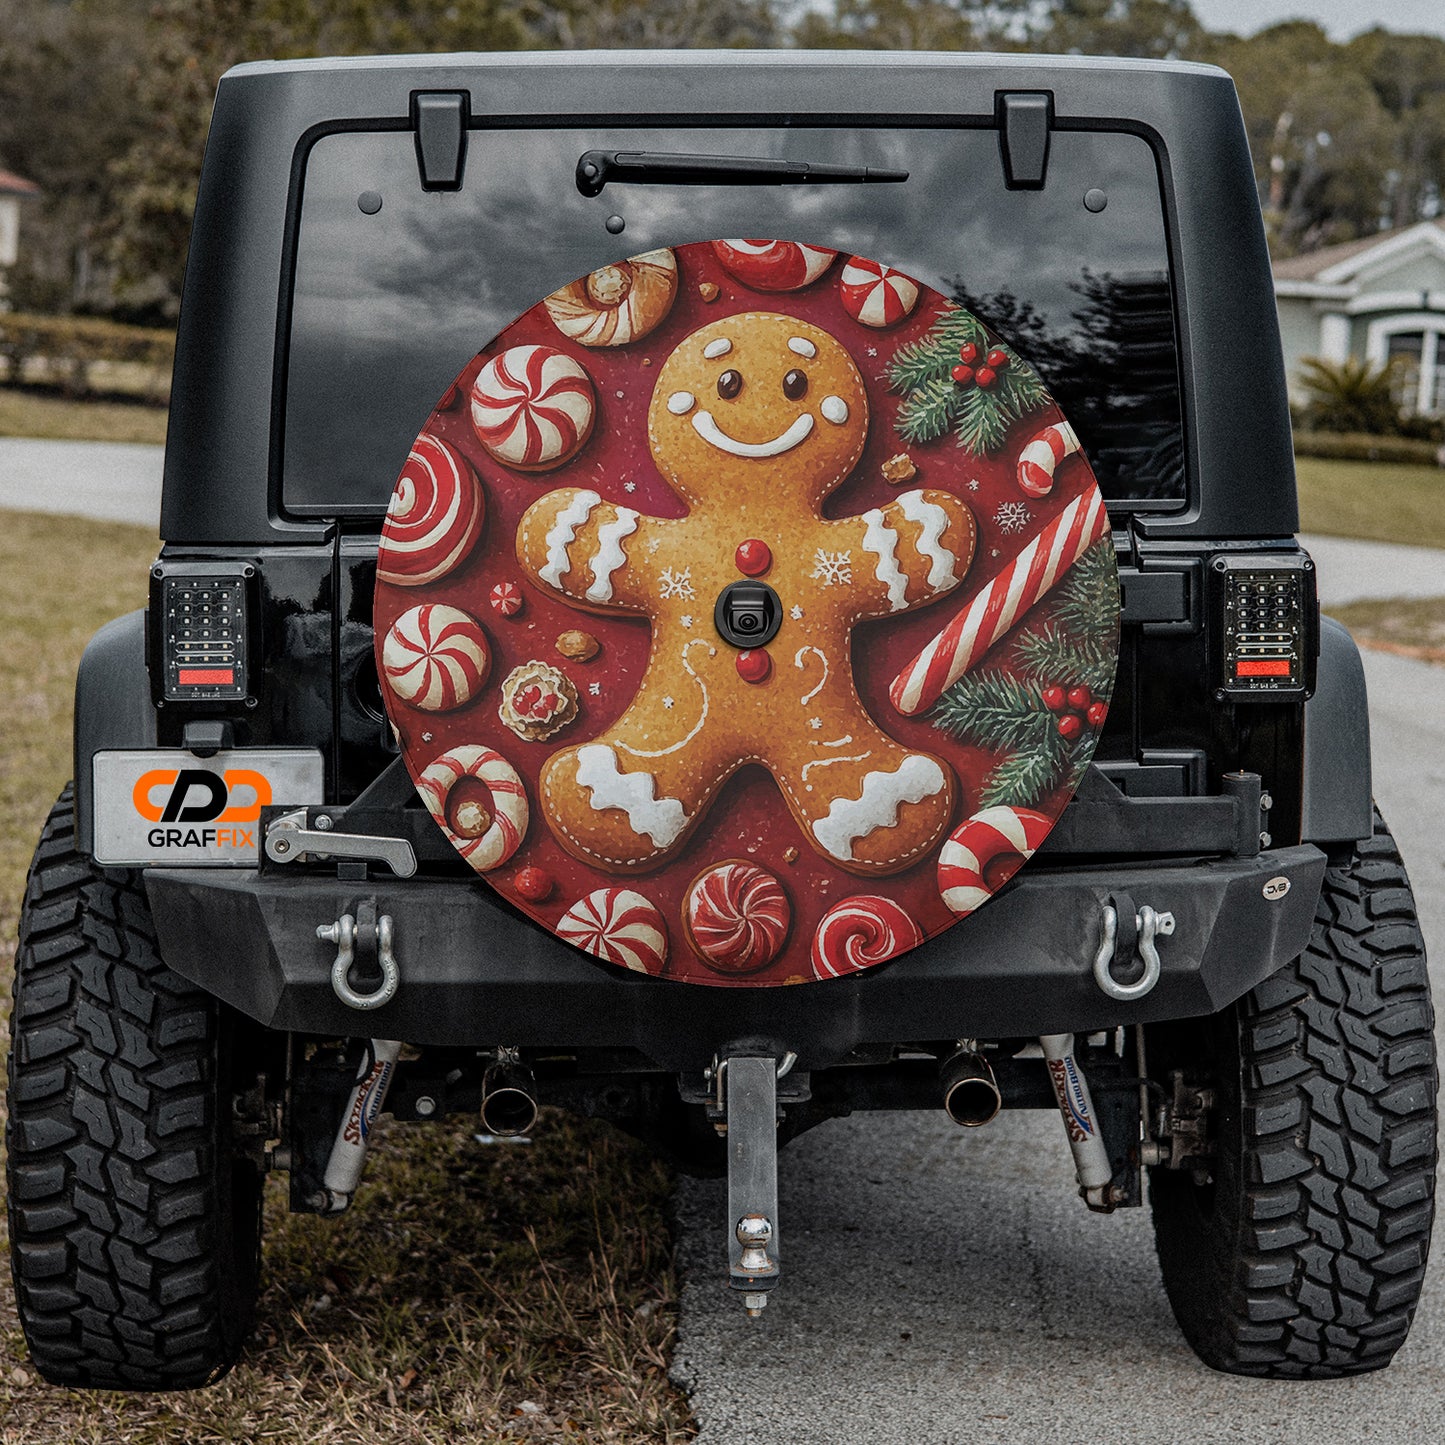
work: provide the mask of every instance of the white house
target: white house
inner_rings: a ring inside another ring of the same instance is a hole
[[[1439,218],[1274,263],[1275,288],[1286,366],[1292,392],[1298,388],[1297,366],[1305,356],[1341,361],[1354,356],[1378,365],[1398,357],[1402,388],[1399,400],[1408,410],[1431,416],[1445,416],[1445,220]]]
[[[39,196],[39,187],[19,176],[0,169],[0,268],[13,266],[18,258],[18,241],[21,201]]]

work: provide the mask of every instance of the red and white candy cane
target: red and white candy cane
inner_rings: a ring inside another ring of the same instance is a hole
[[[865,258],[854,256],[847,258],[840,277],[840,296],[844,309],[855,320],[874,329],[890,327],[908,316],[916,306],[919,293],[917,283],[907,276],[884,264]]]
[[[1035,435],[1021,451],[1017,466],[1017,478],[1020,488],[1026,495],[1037,498],[1048,495],[1053,487],[1056,469],[1066,458],[1080,452],[1080,442],[1071,425],[1065,420],[1044,428]]]
[[[935,702],[947,688],[963,675],[1048,592],[1089,546],[1108,532],[1107,512],[1096,487],[1074,500],[1018,554],[1014,560],[975,595],[966,608],[952,619],[895,678],[888,693],[893,706],[903,715],[914,715]]]
[[[437,822],[443,827],[463,858],[478,872],[486,872],[507,861],[518,848],[528,828],[529,808],[524,784],[513,766],[495,750],[479,745],[463,745],[448,751],[425,768],[417,783],[418,793]],[[454,786],[464,777],[474,778],[486,786],[492,801],[492,822],[485,832],[475,838],[460,836],[452,828],[448,818],[447,799]]]
[[[993,895],[984,877],[988,866],[1000,857],[1015,856],[1026,862],[1043,842],[1052,827],[1052,819],[1034,810],[997,804],[972,816],[953,832],[940,851],[937,866],[938,887],[944,904],[960,917],[973,912]]]

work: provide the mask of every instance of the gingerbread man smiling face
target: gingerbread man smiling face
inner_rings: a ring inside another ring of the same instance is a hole
[[[652,621],[652,645],[646,672],[631,705],[606,734],[552,755],[540,776],[542,810],[562,847],[590,864],[621,873],[657,868],[683,848],[725,780],[746,763],[768,768],[810,845],[843,869],[866,876],[894,874],[931,852],[947,827],[954,801],[954,774],[939,758],[902,747],[877,726],[856,695],[851,666],[851,629],[860,620],[914,609],[958,587],[972,560],[976,530],[968,507],[947,493],[919,489],[857,517],[825,519],[820,505],[856,466],[868,434],[868,406],[862,380],[843,346],[828,332],[791,316],[750,311],[713,322],[683,340],[660,370],[648,417],[654,463],[691,508],[680,520],[648,517],[575,487],[551,492],[530,506],[517,529],[517,556],[534,583],[585,610],[641,613]],[[782,603],[782,625],[762,655],[737,651],[713,627],[714,602],[745,574],[766,580]]]

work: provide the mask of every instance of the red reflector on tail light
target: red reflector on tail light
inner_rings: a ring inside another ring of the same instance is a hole
[[[180,668],[177,679],[179,686],[233,686],[235,682],[235,671],[231,668],[199,669]]]
[[[1270,659],[1240,659],[1236,665],[1236,677],[1289,677],[1291,672],[1291,662],[1285,658]]]

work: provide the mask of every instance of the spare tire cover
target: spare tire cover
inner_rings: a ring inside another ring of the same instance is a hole
[[[381,538],[375,606],[377,661],[390,721],[422,799],[465,860],[507,900],[568,942],[615,966],[711,985],[758,986],[834,979],[888,961],[976,911],[1038,848],[1082,777],[1104,721],[1118,658],[1118,580],[1103,502],[1076,436],[1029,362],[967,309],[883,263],[795,242],[726,240],[652,251],[599,269],[532,306],[468,364],[429,418],[396,485]]]

